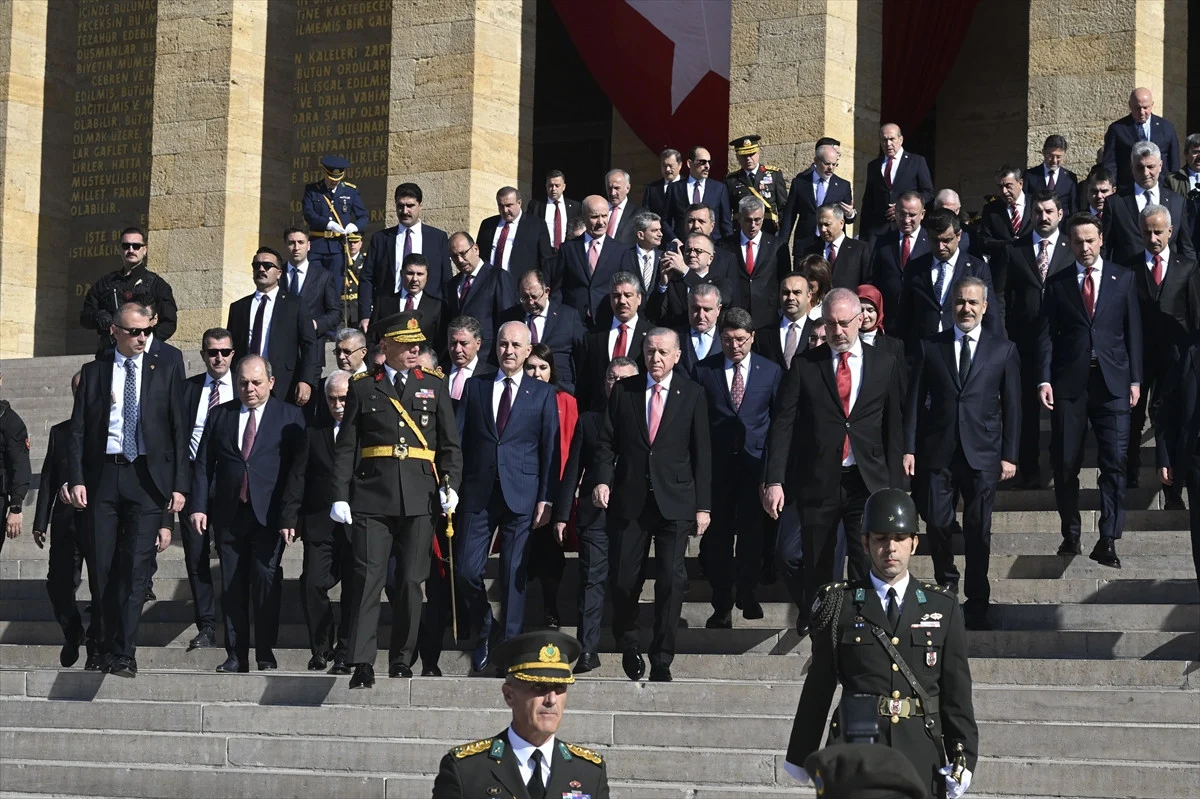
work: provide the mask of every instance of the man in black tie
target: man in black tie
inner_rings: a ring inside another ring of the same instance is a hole
[[[680,171],[682,163],[682,154],[677,150],[669,148],[662,151],[659,156],[659,160],[662,177],[646,185],[641,205],[646,209],[656,214],[663,219],[668,218],[672,212],[670,190],[673,184],[680,179]]]
[[[579,315],[574,309],[552,300],[547,279],[544,273],[538,270],[531,270],[520,276],[518,290],[518,303],[507,309],[499,318],[500,325],[510,321],[520,321],[530,329],[531,345],[545,343],[553,353],[558,388],[575,395],[578,375],[584,372],[583,346],[586,333]]]
[[[1062,166],[1068,147],[1067,138],[1058,134],[1052,134],[1046,138],[1042,149],[1043,163],[1026,169],[1024,175],[1024,184],[1027,191],[1035,196],[1042,191],[1049,191],[1058,197],[1065,214],[1069,216],[1074,212],[1080,188],[1078,178],[1074,172]]]
[[[965,617],[968,629],[992,629],[987,617],[990,595],[987,576],[990,551],[992,510],[998,483],[1015,475],[1018,434],[1021,425],[1020,366],[1015,345],[1002,336],[982,330],[981,321],[988,309],[986,284],[976,277],[961,277],[952,290],[955,326],[923,341],[912,374],[906,406],[904,467],[906,475],[915,479],[926,495],[916,504],[924,509],[936,582],[957,594],[959,575],[951,542],[957,496],[961,492],[964,508],[962,529],[966,546]]]
[[[528,211],[531,217],[542,221],[546,226],[550,243],[556,253],[561,247],[562,243],[569,238],[569,221],[580,214],[580,203],[565,196],[566,186],[565,175],[561,170],[551,169],[546,174],[545,184],[546,194],[544,200],[535,199],[530,202]]]
[[[813,291],[808,279],[803,273],[792,273],[780,282],[780,318],[777,323],[759,328],[755,334],[754,351],[777,364],[786,372],[796,353],[805,349],[813,321],[809,316]]]

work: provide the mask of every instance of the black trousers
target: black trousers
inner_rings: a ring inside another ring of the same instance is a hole
[[[443,557],[439,560],[431,558],[425,588],[426,603],[422,612],[418,637],[418,649],[422,664],[426,667],[437,666],[441,654],[444,635],[454,611],[458,612],[458,631],[460,636],[466,633],[465,606],[460,591],[456,601],[456,608],[451,605],[449,552],[451,552],[449,540],[445,536],[445,517],[438,518],[435,533],[438,538],[440,551]]]
[[[583,652],[598,652],[603,610],[605,601],[606,586],[609,578],[609,558],[610,546],[605,514],[602,510],[589,525],[576,527],[579,544],[578,561],[579,574],[578,587],[579,624],[576,632]],[[591,501],[589,496],[583,501]]]
[[[957,587],[960,575],[954,560],[952,536],[957,494],[961,493],[964,504],[962,531],[964,535],[966,567],[965,594],[969,606],[987,607],[990,599],[990,587],[988,581],[992,514],[999,477],[998,466],[996,471],[982,471],[971,468],[959,446],[947,468],[925,470],[923,482],[926,490],[927,525],[930,553],[933,561],[935,578],[939,584]]]
[[[353,572],[353,552],[349,538],[343,525],[330,519],[326,512],[303,515],[300,520],[303,543],[303,570],[299,580],[305,621],[307,626],[312,654],[327,657],[336,649],[346,650],[348,646],[350,620],[357,605],[354,601],[350,578]],[[335,625],[333,605],[329,597],[329,591],[341,581],[342,587],[340,624]]]
[[[395,517],[356,513],[354,517],[351,539],[354,564],[350,588],[357,608],[351,620],[347,644],[350,663],[374,665],[377,652],[381,593],[385,585],[389,557],[395,544],[397,548],[396,584],[392,607],[391,637],[389,644],[389,663],[410,665],[415,657],[423,604],[422,585],[429,573],[432,530],[430,516]]]
[[[711,524],[700,542],[700,558],[712,589],[712,605],[716,611],[726,612],[734,607],[735,592],[738,600],[753,601],[760,574],[764,547],[764,527],[767,518],[757,492],[762,468],[745,468],[729,475],[719,491],[714,492]]]
[[[250,505],[238,501],[231,524],[227,528],[219,529],[218,547],[222,578],[222,607],[227,654],[244,664],[248,662],[248,654],[251,640],[250,615],[253,608],[256,661],[271,661],[278,636],[283,573],[282,558],[284,544],[278,530],[271,530],[259,523]]]
[[[54,513],[51,522],[47,580],[46,587],[55,617],[66,636],[71,636],[83,630],[82,617],[79,611],[76,596],[82,577],[83,564],[87,561],[87,548],[86,523],[83,512],[72,511],[68,508]],[[96,642],[101,635],[100,609],[98,605],[95,610],[89,613],[89,624],[85,635],[89,641]]]
[[[676,636],[687,578],[685,560],[687,541],[695,528],[695,520],[667,520],[662,515],[651,490],[640,515],[633,519],[621,519],[608,515],[608,533],[612,544],[613,566],[613,634],[623,652],[639,648],[639,600],[644,582],[646,562],[651,539],[654,543],[656,561],[654,630],[648,652],[651,664],[669,666],[674,659]]]
[[[544,611],[548,614],[558,616],[558,595],[566,564],[565,554],[554,533],[554,526],[551,524],[531,531],[528,546],[529,550],[527,572],[528,581],[540,580],[541,584]]]
[[[89,526],[88,544],[91,557],[89,568],[93,613],[102,608],[102,634],[97,651],[120,656],[135,657],[137,631],[148,585],[156,564],[156,538],[167,500],[156,490],[143,457],[132,463],[116,463],[107,455],[97,485],[88,487],[88,507],[85,513]]]
[[[845,526],[849,580],[854,581],[865,579],[870,570],[870,561],[860,544],[863,509],[869,493],[856,466],[843,468],[837,492],[820,504],[802,505],[800,509],[803,556],[803,578],[802,589],[805,603],[800,612],[810,612],[819,588],[830,581],[837,541],[837,530],[839,522]]]
[[[1023,478],[1039,477],[1041,448],[1040,439],[1040,421],[1043,410],[1038,387],[1040,368],[1039,355],[1035,345],[1034,349],[1018,349],[1021,368],[1021,395],[1022,423],[1019,437],[1018,466]]]
[[[1190,531],[1192,554],[1198,585],[1200,585],[1200,447],[1188,468],[1185,480],[1188,494]],[[1178,484],[1180,476],[1177,472],[1174,478]]]
[[[1160,393],[1170,366],[1165,362],[1152,362],[1148,357],[1145,363],[1139,400],[1130,413],[1130,430],[1127,454],[1126,475],[1135,475],[1142,465],[1141,454],[1142,432],[1148,417],[1152,423],[1157,421],[1163,398]],[[1168,499],[1181,497],[1183,484],[1177,480],[1172,486],[1162,486],[1163,493]]]
[[[179,515],[180,536],[183,549],[186,572],[194,604],[196,626],[198,630],[215,628],[215,598],[211,568],[212,545],[212,530],[202,533],[196,531],[190,523],[191,505],[190,500]]]

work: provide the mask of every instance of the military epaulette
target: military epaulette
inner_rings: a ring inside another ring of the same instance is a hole
[[[771,165],[763,165],[764,169],[769,172],[773,171],[782,173],[782,171],[779,167]]]
[[[953,593],[944,587],[936,583],[922,583],[923,588],[943,595],[949,597],[954,597]]]
[[[450,753],[457,759],[461,759],[487,751],[491,749],[494,739],[487,738],[452,748]]]
[[[343,185],[350,188],[357,188],[356,184],[351,183],[343,180],[341,185]]]
[[[572,744],[564,744],[567,751],[572,755],[597,765],[603,764],[603,758],[597,753],[587,748]],[[563,753],[565,758],[566,753]]]
[[[366,378],[372,375],[372,373],[370,370],[362,372],[353,375],[352,380],[355,381]]]

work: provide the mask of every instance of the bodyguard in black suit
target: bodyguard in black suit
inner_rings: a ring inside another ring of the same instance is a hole
[[[1014,240],[1029,233],[1033,225],[1032,195],[1024,189],[1023,172],[1018,167],[1005,165],[998,170],[995,177],[999,191],[997,198],[984,206],[979,224],[980,242],[980,252],[993,259],[1001,255],[1005,247]]]
[[[282,260],[276,251],[260,246],[253,259],[253,276],[257,291],[230,304],[227,327],[232,337],[234,350],[239,358],[245,355],[261,355],[271,362],[274,379],[273,397],[303,405],[308,402],[319,375],[320,363],[312,320],[305,311],[303,299],[288,294],[279,284],[282,273]],[[236,360],[232,368],[236,371]]]
[[[494,339],[499,317],[515,302],[515,280],[509,273],[481,260],[477,244],[467,232],[457,232],[451,237],[450,246],[455,266],[458,270],[458,275],[444,287],[442,293],[446,300],[446,311],[448,318],[453,319],[461,315],[471,316],[479,321],[482,334],[482,352],[491,354],[487,356],[494,364]]]
[[[647,184],[644,190],[641,205],[645,209],[654,213],[664,220],[669,220],[672,214],[672,204],[670,192],[671,186],[680,179],[680,172],[683,158],[679,151],[669,148],[662,151],[659,156],[660,166],[663,177]]]
[[[728,304],[734,295],[733,267],[736,263],[734,253],[720,247],[707,234],[696,232],[687,235],[679,253],[669,252],[662,256],[656,285],[646,294],[646,316],[656,324],[677,329],[687,324],[689,311],[689,293],[702,283],[714,284],[720,291],[723,303]]]
[[[561,170],[554,169],[547,171],[545,184],[546,194],[540,199],[535,199],[530,202],[528,209],[530,216],[542,222],[545,226],[553,249],[557,251],[567,239],[569,222],[581,213],[580,203],[565,196],[566,185],[565,176]]]
[[[845,216],[841,207],[828,205],[821,208],[818,217],[818,224],[821,231],[820,238],[810,244],[804,253],[797,253],[795,259],[797,268],[804,255],[819,255],[830,265],[832,286],[854,290],[869,280],[871,248],[865,243],[845,236]]]
[[[529,270],[550,270],[555,256],[548,230],[536,217],[523,213],[520,193],[513,187],[505,186],[496,193],[498,214],[483,220],[480,225],[476,239],[482,260],[508,272],[515,280]],[[498,250],[502,243],[503,251]]]
[[[763,203],[757,197],[747,196],[740,201],[738,209],[739,232],[722,239],[718,247],[734,257],[730,278],[732,283],[732,296],[723,298],[726,306],[743,308],[751,314],[756,326],[767,324],[776,317],[778,310],[778,288],[781,277],[791,271],[791,262],[785,241],[763,231],[765,212]]]
[[[299,228],[291,227],[284,232],[289,262],[282,282],[286,293],[300,296],[304,302],[305,313],[314,323],[315,336],[321,345],[319,357],[324,364],[324,352],[323,341],[342,326],[342,281],[340,275],[335,277],[322,266],[309,260],[309,240],[307,232]]]
[[[833,566],[838,522],[845,524],[847,541],[858,541],[863,506],[870,493],[886,487],[898,487],[902,480],[902,400],[899,389],[901,364],[887,352],[863,345],[858,337],[861,317],[861,302],[854,292],[841,288],[829,291],[821,305],[830,343],[797,354],[782,384],[767,440],[764,507],[776,519],[788,501],[799,505],[802,551],[794,529],[779,529],[778,558],[788,589],[800,612],[799,628],[805,631],[818,587],[828,582]],[[864,552],[848,547],[851,579],[864,579],[869,566]]]
[[[1040,488],[1042,484],[1039,461],[1041,452],[1039,420],[1042,408],[1038,389],[1040,366],[1039,343],[1040,318],[1045,282],[1058,272],[1073,265],[1075,260],[1066,234],[1059,231],[1064,216],[1060,197],[1046,189],[1033,196],[1033,231],[1009,244],[994,263],[1006,274],[1005,297],[1006,328],[1009,339],[1016,344],[1021,364],[1022,423],[1018,459],[1022,488]]]
[[[1200,335],[1192,333],[1183,344],[1184,353],[1178,363],[1171,369],[1165,382],[1164,400],[1155,423],[1156,441],[1156,458],[1162,483],[1179,488],[1186,486],[1188,492],[1189,520],[1193,559],[1198,583],[1200,585],[1200,447],[1196,446],[1200,438]]]
[[[669,681],[686,581],[685,554],[689,535],[703,535],[710,522],[712,470],[709,427],[703,389],[673,370],[681,353],[675,332],[655,327],[643,343],[647,373],[619,381],[612,391],[593,466],[597,478],[591,501],[608,511],[608,529],[614,558],[613,605],[613,634],[623,654],[623,669],[635,681],[642,677],[646,666],[640,651],[638,612],[649,544],[653,538],[656,556],[654,630],[649,649],[652,681]]]
[[[723,182],[710,177],[711,157],[709,151],[702,147],[694,147],[690,150],[687,164],[689,175],[673,184],[670,190],[671,201],[670,229],[676,236],[687,229],[686,220],[689,206],[699,203],[711,209],[715,218],[719,237],[724,238],[733,234],[732,214],[728,192]]]
[[[1130,187],[1136,178],[1130,167],[1130,154],[1138,142],[1153,142],[1162,153],[1169,173],[1179,168],[1180,158],[1177,134],[1171,122],[1152,113],[1153,105],[1152,93],[1146,88],[1137,88],[1131,94],[1129,100],[1130,114],[1110,124],[1105,134],[1102,160],[1102,164],[1109,174],[1116,176],[1116,187],[1123,188]]]
[[[986,616],[991,595],[987,579],[991,536],[991,516],[998,482],[1014,477],[1021,421],[1020,367],[1016,346],[1004,337],[982,330],[981,321],[988,308],[986,285],[977,278],[960,278],[952,292],[956,326],[922,341],[910,383],[905,416],[905,471],[926,493],[917,505],[924,508],[936,581],[957,594],[959,576],[951,543],[957,494],[961,493],[964,505],[963,530],[966,548],[965,615],[969,629],[991,629]]]
[[[385,295],[376,300],[372,323],[401,312],[417,311],[420,315],[420,326],[427,339],[440,348],[445,339],[444,326],[449,320],[445,302],[427,289],[429,277],[429,264],[425,256],[419,253],[412,253],[404,257],[402,268],[402,284],[400,293]]]
[[[583,356],[584,340],[586,333],[578,314],[574,309],[551,300],[549,284],[544,272],[534,270],[525,273],[520,279],[518,290],[518,303],[505,310],[498,319],[499,325],[512,321],[520,321],[530,329],[531,344],[542,343],[547,345],[553,353],[558,388],[574,395],[576,391],[577,375],[586,372]]]
[[[599,312],[606,302],[612,277],[620,270],[628,248],[606,233],[610,218],[608,203],[602,196],[590,195],[583,202],[583,212],[587,229],[582,237],[565,242],[559,252],[558,260],[551,280],[554,296],[577,311],[587,328],[592,331],[597,325]]]
[[[776,323],[759,328],[754,335],[753,351],[776,364],[786,373],[796,354],[806,349],[809,335],[813,322],[809,315],[812,292],[809,281],[803,274],[794,273],[782,278],[780,285],[780,318]]]
[[[1140,213],[1149,204],[1163,205],[1170,212],[1173,230],[1169,245],[1172,250],[1193,260],[1196,255],[1190,233],[1190,220],[1187,213],[1187,201],[1181,196],[1159,183],[1163,164],[1156,145],[1141,142],[1133,146],[1133,187],[1122,188],[1117,194],[1106,197],[1104,212],[1104,257],[1120,264],[1127,264],[1139,259],[1143,249],[1140,220]]]
[[[640,369],[644,368],[643,351],[644,338],[652,326],[641,312],[643,301],[639,280],[632,273],[618,272],[612,278],[609,299],[612,320],[606,328],[594,330],[585,336],[580,362],[582,370],[578,377],[576,397],[581,410],[602,407],[608,392],[604,388],[605,377],[609,364],[614,357],[625,356],[634,359]]]
[[[1068,223],[1071,246],[1076,259],[1076,269],[1066,268],[1047,280],[1041,315],[1039,389],[1043,405],[1052,411],[1051,455],[1063,540],[1059,555],[1080,555],[1079,472],[1082,465],[1085,432],[1090,421],[1097,440],[1098,483],[1101,497],[1100,537],[1090,557],[1103,565],[1120,568],[1114,541],[1122,536],[1130,408],[1136,405],[1141,392],[1143,346],[1140,313],[1134,277],[1129,270],[1105,261],[1099,255],[1103,242],[1099,220],[1089,214],[1076,214]]]
[[[1075,212],[1080,189],[1080,183],[1075,173],[1063,167],[1062,163],[1067,150],[1067,142],[1064,136],[1054,134],[1047,137],[1043,146],[1043,163],[1028,167],[1024,173],[1024,189],[1034,196],[1043,191],[1050,191],[1059,198],[1064,213],[1069,216]]]
[[[421,219],[422,190],[416,183],[400,183],[395,190],[395,202],[399,225],[375,232],[369,241],[367,259],[360,277],[359,304],[359,319],[370,319],[374,303],[383,295],[399,293],[399,275],[404,257],[411,253],[419,253],[425,256],[429,265],[428,291],[440,298],[449,299],[441,294],[443,288],[452,277],[450,248],[447,232],[426,224]]]
[[[900,196],[907,191],[913,191],[920,195],[923,205],[927,205],[933,199],[934,189],[927,162],[924,157],[906,151],[903,147],[903,136],[898,125],[888,123],[880,128],[881,156],[868,163],[866,185],[862,198],[863,203],[861,225],[858,229],[858,238],[869,243],[890,229],[896,214],[896,205]]]
[[[875,239],[871,259],[869,282],[881,291],[885,310],[898,324],[899,318],[899,304],[904,275],[910,261],[932,252],[930,234],[923,226],[925,210],[921,196],[915,192],[905,192],[899,196],[895,210],[895,217],[898,230],[891,230]]]
[[[78,510],[86,509],[91,541],[89,570],[93,609],[103,609],[102,640],[98,642],[98,652],[111,656],[110,673],[126,677],[136,677],[136,636],[147,587],[154,570],[156,553],[169,545],[169,533],[159,535],[168,514],[182,509],[188,491],[187,434],[189,430],[174,369],[157,363],[158,358],[143,351],[151,315],[141,305],[125,304],[110,329],[117,345],[112,359],[104,357],[84,365],[72,412],[69,471],[71,503]]]

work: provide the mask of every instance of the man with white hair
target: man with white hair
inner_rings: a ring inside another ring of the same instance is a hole
[[[1134,145],[1129,159],[1133,178],[1133,185],[1122,187],[1117,194],[1106,198],[1104,220],[1104,257],[1122,265],[1138,261],[1144,248],[1139,214],[1149,205],[1163,205],[1170,214],[1173,232],[1169,244],[1170,248],[1181,255],[1194,259],[1195,253],[1190,234],[1190,220],[1187,214],[1186,202],[1182,196],[1159,183],[1164,164],[1160,148],[1152,142],[1139,142]]]
[[[609,215],[607,229],[607,234],[627,247],[632,247],[635,242],[635,233],[634,218],[645,209],[628,200],[631,186],[631,178],[629,173],[622,169],[611,169],[605,176],[606,193],[609,203]]]
[[[1148,88],[1140,87],[1133,90],[1129,98],[1129,115],[1111,123],[1106,132],[1101,162],[1108,172],[1115,175],[1117,186],[1123,189],[1129,187],[1135,181],[1130,156],[1135,145],[1142,142],[1153,143],[1159,148],[1166,163],[1167,171],[1171,173],[1180,167],[1180,159],[1177,134],[1171,122],[1162,117],[1153,114],[1153,95]]]
[[[818,142],[811,167],[797,174],[793,181],[783,213],[778,237],[785,242],[792,237],[792,252],[801,252],[818,237],[817,211],[823,204],[838,204],[842,209],[847,223],[853,223],[855,215],[852,184],[835,174],[840,161],[840,153],[837,147],[831,144]]]

